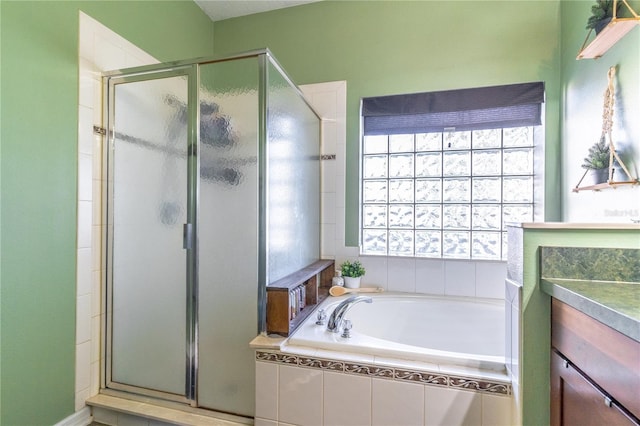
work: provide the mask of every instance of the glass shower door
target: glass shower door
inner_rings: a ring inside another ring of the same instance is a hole
[[[198,274],[198,334],[199,338],[198,387],[198,406],[248,416],[253,415],[255,389],[254,384],[254,352],[247,344],[258,334],[259,226],[259,177],[258,160],[259,87],[258,58],[250,58],[200,65],[200,181],[198,227],[199,253]]]
[[[107,387],[128,390],[183,401],[187,398],[189,349],[187,262],[188,251],[184,246],[183,229],[188,220],[188,91],[188,76],[176,71],[147,76],[113,78],[110,82],[111,107],[110,140],[108,157],[109,185],[108,211],[109,223],[109,257],[111,264],[106,266],[111,290],[108,296],[108,356]]]

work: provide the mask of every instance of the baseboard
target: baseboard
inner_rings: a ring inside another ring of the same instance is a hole
[[[87,426],[92,422],[91,411],[89,407],[85,407],[79,411],[78,411],[57,423],[53,426]]]

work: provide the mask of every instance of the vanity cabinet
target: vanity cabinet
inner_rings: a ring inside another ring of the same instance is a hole
[[[334,260],[320,260],[267,286],[267,307],[266,311],[267,334],[276,334],[287,337],[306,319],[316,306],[327,297],[335,271]]]
[[[551,404],[551,426],[586,425],[640,425],[640,347],[640,343],[564,303],[552,298]]]

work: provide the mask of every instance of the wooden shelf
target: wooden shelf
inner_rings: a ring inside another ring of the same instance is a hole
[[[307,318],[317,305],[325,299],[331,286],[335,268],[333,260],[320,260],[267,286],[267,334],[277,334],[287,337]],[[304,288],[304,293],[299,292]],[[304,303],[300,303],[304,297]]]
[[[600,57],[605,53],[623,37],[636,26],[640,24],[640,17],[635,17],[631,18],[614,18],[587,46],[583,46],[576,59],[596,59]]]
[[[613,7],[613,16],[609,24],[601,31],[595,37],[587,46],[587,41],[593,29],[589,31],[581,49],[576,59],[596,59],[600,57],[605,53],[623,37],[637,25],[640,24],[640,16],[632,9],[627,0],[614,0]],[[622,3],[633,17],[627,18],[619,18],[617,15],[618,8]]]
[[[621,186],[628,186],[639,185],[640,181],[636,180],[626,181],[615,181],[607,182],[591,185],[580,187],[575,187],[572,192],[576,192],[588,190],[599,191],[603,189],[612,188],[614,189]]]

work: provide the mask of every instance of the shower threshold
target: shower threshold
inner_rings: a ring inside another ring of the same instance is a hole
[[[253,425],[253,419],[199,408],[195,408],[176,403],[132,395],[127,393],[109,390],[102,390],[101,393],[86,400],[86,404],[92,408],[93,421],[104,424],[111,425],[119,425],[118,416],[122,414],[159,422],[170,424],[190,426],[236,426]]]

